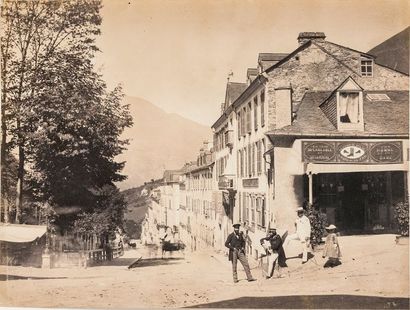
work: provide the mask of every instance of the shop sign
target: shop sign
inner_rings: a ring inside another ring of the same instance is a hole
[[[334,141],[302,141],[302,162],[319,163],[353,163],[368,164],[401,163],[403,162],[402,153],[402,141],[384,142]]]
[[[233,180],[229,178],[222,176],[221,176],[218,181],[218,189],[222,190],[223,189],[228,189],[233,188]]]
[[[242,180],[242,184],[244,188],[256,188],[258,187],[258,183],[259,179],[257,178],[254,178],[250,179],[244,179]]]

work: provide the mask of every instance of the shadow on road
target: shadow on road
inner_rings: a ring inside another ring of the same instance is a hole
[[[244,308],[255,309],[340,309],[409,309],[409,298],[383,297],[349,295],[302,295],[298,296],[288,296],[266,297],[244,297],[199,305],[188,307],[191,308],[237,308],[244,309]]]
[[[184,258],[163,258],[165,259],[159,258],[146,258],[148,259],[143,259],[139,260],[135,267],[135,268],[146,267],[156,266],[163,265],[172,265],[182,263],[180,262],[184,260]]]
[[[11,275],[4,274],[0,274],[0,281],[20,280],[40,280],[59,279],[65,279],[68,277],[34,277],[30,276],[30,277],[25,276]]]

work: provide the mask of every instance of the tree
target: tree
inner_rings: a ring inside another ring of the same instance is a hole
[[[90,59],[97,49],[94,44],[95,36],[100,33],[99,26],[101,22],[99,11],[101,5],[100,1],[75,0],[53,1],[36,0],[28,1],[4,0],[1,9],[2,28],[4,33],[1,41],[2,77],[2,165],[6,157],[3,151],[13,147],[17,147],[18,157],[18,173],[16,204],[16,222],[20,221],[26,160],[26,153],[29,141],[28,135],[36,130],[36,125],[30,122],[35,102],[40,103],[36,99],[40,91],[45,85],[41,81],[43,69],[50,69],[57,57],[66,51]]]
[[[101,22],[99,11],[101,5],[100,1],[85,0],[45,1],[9,1],[3,5],[3,11],[10,34],[10,43],[16,52],[8,52],[9,64],[4,70],[7,74],[6,100],[7,104],[4,113],[10,116],[4,130],[10,137],[9,141],[3,140],[6,144],[17,148],[19,156],[17,196],[16,201],[16,222],[20,221],[23,181],[28,181],[33,199],[50,205],[55,209],[56,217],[53,222],[62,229],[70,229],[74,223],[86,223],[85,219],[93,219],[98,223],[103,223],[107,218],[111,224],[103,227],[111,229],[113,223],[121,225],[116,219],[121,217],[122,204],[119,199],[116,206],[110,203],[118,195],[114,183],[124,179],[120,172],[124,164],[113,159],[125,149],[128,141],[119,139],[124,128],[133,125],[127,106],[121,105],[122,93],[121,87],[117,87],[111,92],[107,92],[105,83],[100,75],[95,72],[92,60],[98,49],[94,44],[96,36],[100,33],[99,26]],[[73,210],[73,212],[57,212],[63,208]],[[116,214],[116,218],[107,215],[108,213]],[[77,212],[82,212],[80,219]]]

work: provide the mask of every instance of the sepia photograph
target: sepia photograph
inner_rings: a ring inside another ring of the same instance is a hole
[[[409,272],[409,148],[409,76],[410,0],[0,0],[1,89],[0,308],[104,309],[217,308],[240,309],[410,309]]]

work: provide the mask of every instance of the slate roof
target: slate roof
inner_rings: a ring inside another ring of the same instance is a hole
[[[287,56],[289,54],[287,53],[259,53],[258,59],[258,63],[262,66],[262,71],[264,71],[268,68],[277,63]]]
[[[306,93],[302,100],[296,118],[291,125],[268,132],[267,135],[278,136],[350,136],[366,137],[377,136],[395,136],[399,135],[408,137],[409,133],[409,93],[406,91],[364,91],[363,96],[363,110],[365,127],[364,132],[358,131],[338,131],[319,107],[327,98],[332,95],[332,91],[316,91]],[[386,94],[390,97],[391,101],[369,101],[366,95],[370,93]]]
[[[373,48],[368,52],[376,56],[376,63],[404,73],[409,74],[409,45],[410,27],[407,28]]]
[[[238,98],[247,87],[248,85],[245,83],[232,82],[228,82],[227,84],[227,88],[226,92],[227,98],[230,98],[232,104],[237,98]]]

